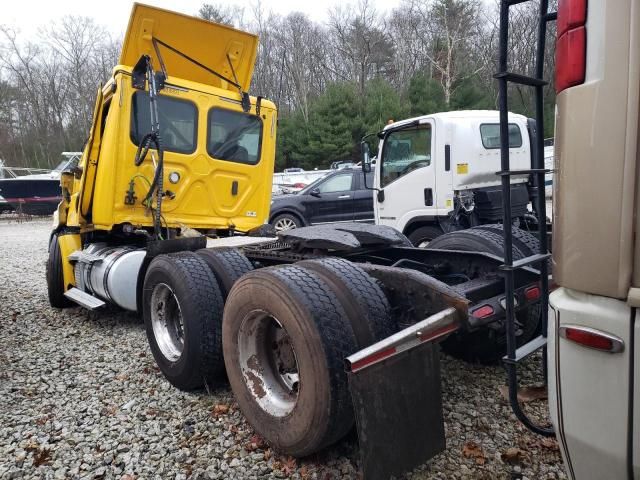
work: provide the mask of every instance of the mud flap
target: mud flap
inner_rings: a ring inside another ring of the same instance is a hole
[[[450,308],[357,353],[347,359],[347,372],[355,416],[360,448],[361,468],[365,480],[386,480],[419,466],[445,449],[445,440],[439,355],[438,347],[434,340],[442,338],[459,327],[454,309]]]
[[[361,469],[366,480],[386,480],[393,476],[398,476],[420,465],[445,449],[445,442],[438,347],[432,342],[402,353],[356,373],[349,373],[349,383],[354,409],[360,448]]]

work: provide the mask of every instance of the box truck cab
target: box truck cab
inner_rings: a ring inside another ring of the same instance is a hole
[[[500,186],[500,148],[498,112],[477,110],[436,113],[389,124],[379,134],[378,157],[374,183],[377,193],[374,203],[376,224],[391,226],[407,235],[415,246],[425,246],[429,241],[443,233],[486,223],[496,223],[502,219],[502,196]],[[514,169],[529,169],[531,162],[531,134],[528,119],[523,115],[509,114],[509,138],[511,161]],[[528,185],[528,175],[513,176],[511,193],[513,217],[525,221],[532,192]]]

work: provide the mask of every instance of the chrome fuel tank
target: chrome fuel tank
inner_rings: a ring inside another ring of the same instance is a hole
[[[124,309],[133,311],[137,310],[137,286],[139,273],[146,254],[146,250],[129,247],[113,247],[100,243],[89,245],[82,253],[75,266],[75,275],[77,287],[104,300],[117,305]]]

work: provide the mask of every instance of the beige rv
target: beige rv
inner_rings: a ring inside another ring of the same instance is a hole
[[[556,79],[557,101],[555,151],[557,168],[554,185],[553,277],[559,287],[550,296],[548,365],[551,415],[560,444],[568,476],[577,479],[628,479],[640,477],[640,348],[640,274],[640,240],[636,240],[640,219],[636,213],[640,206],[639,174],[640,40],[640,0],[588,0],[569,0],[559,1],[556,53]]]

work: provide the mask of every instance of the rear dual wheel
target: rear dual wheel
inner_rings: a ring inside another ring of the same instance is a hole
[[[223,296],[214,275],[203,259],[191,252],[155,256],[150,264],[145,276],[143,291],[143,314],[148,341],[157,365],[170,383],[179,389],[187,391],[204,387],[210,388],[217,384],[224,371],[221,340],[221,324],[223,308]]]
[[[382,325],[383,315],[388,322],[388,303],[378,285],[356,266],[344,260],[329,259],[316,262],[301,262],[295,265],[257,270],[246,275],[238,281],[229,294],[223,320],[223,336],[224,356],[227,373],[234,394],[244,415],[257,431],[281,452],[296,456],[308,455],[338,440],[350,429],[353,423],[353,414],[343,362],[346,357],[392,331],[391,327]],[[379,295],[379,303],[372,304],[371,291]],[[362,315],[360,326],[353,324],[357,315]],[[357,289],[358,281],[362,290]]]

